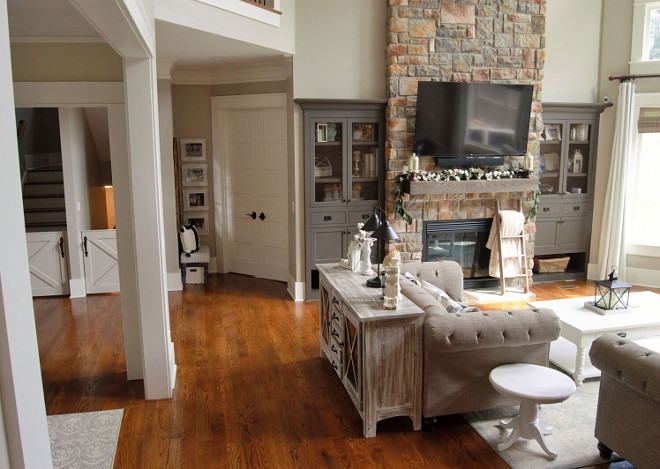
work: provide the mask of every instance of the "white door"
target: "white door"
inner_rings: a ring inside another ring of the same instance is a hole
[[[285,107],[258,109],[230,109],[223,112],[221,135],[225,174],[226,230],[224,248],[225,270],[257,277],[283,281],[288,280],[288,217],[287,120]]]
[[[116,230],[112,229],[110,230],[90,230],[81,232],[85,276],[86,294],[120,292],[119,281]]]
[[[33,296],[69,295],[69,281],[65,248],[66,244],[66,231],[26,233],[30,276]]]

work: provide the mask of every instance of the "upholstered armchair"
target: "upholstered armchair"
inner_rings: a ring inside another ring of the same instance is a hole
[[[435,297],[401,275],[402,293],[425,311],[424,333],[423,416],[427,418],[465,412],[482,410],[505,405],[515,405],[520,403],[494,390],[488,379],[490,371],[500,365],[514,363],[528,363],[548,366],[550,343],[558,338],[560,331],[560,321],[551,309],[534,309],[481,311],[449,313]],[[440,288],[455,300],[461,301],[463,297],[463,275],[459,264],[450,261],[401,265],[401,274],[407,272]]]
[[[599,442],[598,446],[601,456],[609,458],[614,450],[638,469],[657,468],[660,463],[660,424],[660,355],[631,341],[608,333],[594,341],[589,352],[592,364],[601,370],[601,376],[595,430],[595,435]]]

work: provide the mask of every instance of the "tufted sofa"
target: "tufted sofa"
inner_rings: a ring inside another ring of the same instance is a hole
[[[448,313],[439,301],[425,290],[401,275],[400,281],[403,294],[425,311],[424,332],[423,415],[426,419],[438,416],[487,409],[500,406],[520,404],[514,399],[495,392],[487,377],[491,370],[500,365],[514,363],[528,363],[547,366],[550,342],[558,338],[560,331],[560,321],[551,309],[536,309],[507,310]],[[401,274],[408,272],[419,279],[425,280],[443,290],[454,300],[461,301],[463,297],[463,275],[459,264],[452,261],[444,261],[401,265]]]
[[[599,442],[598,446],[603,457],[610,457],[613,449],[638,469],[657,468],[660,461],[660,426],[658,422],[660,418],[660,355],[631,341],[607,333],[593,342],[589,353],[592,364],[601,370],[601,376],[595,430],[595,435]]]

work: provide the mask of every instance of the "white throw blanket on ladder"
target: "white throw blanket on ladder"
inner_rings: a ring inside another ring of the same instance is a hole
[[[494,219],[486,246],[491,252],[489,267],[489,276],[500,278],[500,269],[498,239],[497,233],[498,225],[502,236],[511,236],[523,234],[524,220],[524,215],[519,211],[507,210],[499,211],[499,224]],[[502,243],[504,274],[505,277],[514,276],[522,273],[521,268],[521,248],[522,244],[519,239],[503,239]]]

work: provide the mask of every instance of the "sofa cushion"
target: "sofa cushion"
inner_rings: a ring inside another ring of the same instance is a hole
[[[452,261],[440,261],[441,262],[406,263],[400,270],[408,272],[419,280],[424,280],[443,290],[454,300],[459,301],[463,301],[463,273],[460,265]]]
[[[435,297],[419,286],[403,276],[399,276],[401,293],[427,314],[425,315],[434,314],[446,314],[447,312],[445,308],[441,305]]]

